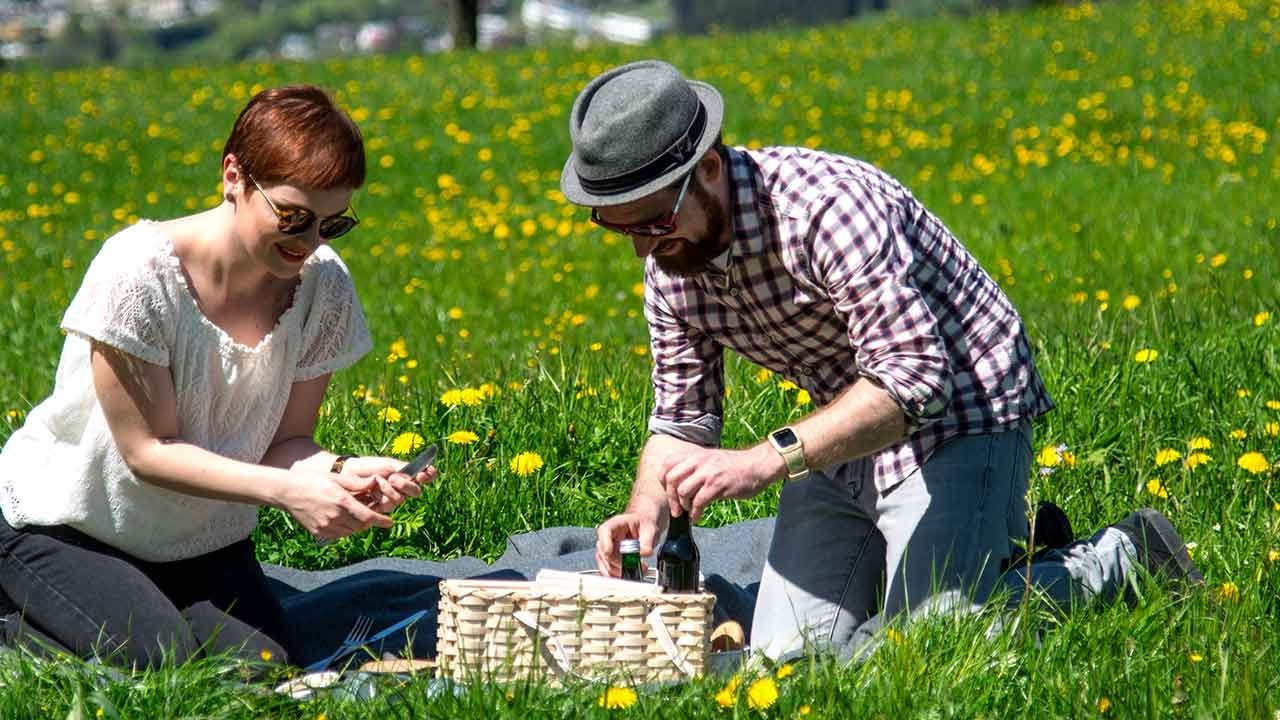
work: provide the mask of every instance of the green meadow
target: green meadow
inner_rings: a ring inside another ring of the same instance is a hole
[[[1209,587],[1183,598],[1144,582],[1133,605],[1095,606],[1058,619],[1026,609],[1002,632],[987,638],[991,615],[935,620],[904,628],[870,662],[851,668],[824,662],[629,694],[597,687],[477,687],[437,697],[425,681],[406,682],[363,702],[330,695],[298,703],[239,682],[241,668],[219,659],[120,678],[87,664],[0,657],[0,718],[268,717],[327,718],[546,716],[719,717],[1280,717],[1280,250],[1280,0],[1196,0],[1185,2],[1123,2],[930,20],[888,17],[821,29],[669,39],[645,48],[540,48],[431,57],[369,57],[300,64],[269,62],[145,70],[95,69],[0,74],[0,417],[1,443],[50,390],[62,339],[57,322],[102,241],[139,218],[168,218],[217,204],[221,146],[239,109],[257,89],[308,81],[330,87],[365,132],[370,172],[354,202],[363,223],[334,245],[353,273],[376,343],[371,355],[334,378],[320,423],[320,439],[337,452],[408,454],[423,441],[441,444],[438,483],[395,513],[396,526],[319,547],[283,513],[265,511],[257,538],[262,561],[325,569],[377,556],[497,558],[510,534],[556,525],[594,525],[625,504],[651,400],[640,265],[626,240],[598,229],[557,191],[572,100],[589,77],[620,62],[657,56],[718,87],[726,99],[725,140],[736,145],[802,144],[858,156],[895,174],[959,236],[1019,307],[1057,409],[1036,425],[1036,468],[1030,494],[1062,504],[1082,532],[1148,505],[1166,512],[1189,542]],[[813,407],[802,385],[730,358],[725,443],[741,447]],[[751,501],[714,505],[702,523],[713,527],[774,512],[776,491]]]

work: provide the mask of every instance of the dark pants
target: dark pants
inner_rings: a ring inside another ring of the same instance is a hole
[[[12,605],[0,631],[0,640],[37,650],[65,650],[82,657],[98,657],[115,664],[155,668],[167,654],[176,664],[205,653],[230,653],[248,658],[286,662],[286,626],[282,608],[269,590],[250,539],[195,558],[159,563],[143,561],[65,526],[12,528],[0,515],[0,588]]]

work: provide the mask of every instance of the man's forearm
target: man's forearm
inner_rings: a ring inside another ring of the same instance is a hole
[[[864,378],[852,385],[833,402],[791,425],[802,442],[807,466],[814,469],[834,466],[876,452],[901,440],[906,434],[906,417],[902,410],[888,393],[875,384]]]

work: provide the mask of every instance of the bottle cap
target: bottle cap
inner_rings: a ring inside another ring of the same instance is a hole
[[[621,541],[620,546],[620,552],[624,554],[635,553],[639,553],[641,548],[639,540],[629,538]]]

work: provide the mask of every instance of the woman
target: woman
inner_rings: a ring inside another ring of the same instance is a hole
[[[259,505],[281,508],[319,538],[336,538],[392,523],[386,514],[436,475],[433,467],[410,479],[393,458],[336,456],[312,440],[330,374],[356,362],[372,345],[348,269],[327,245],[359,223],[350,202],[366,176],[363,142],[358,128],[319,87],[291,86],[262,91],[241,112],[225,145],[221,169],[223,202],[212,210],[163,222],[142,221],[110,237],[92,263],[61,324],[67,335],[51,396],[33,410],[0,452],[0,587],[22,613],[26,631],[85,657],[96,655],[135,666],[153,667],[167,654],[177,663],[208,649],[286,660],[288,642],[284,615],[267,586],[250,540]]]

